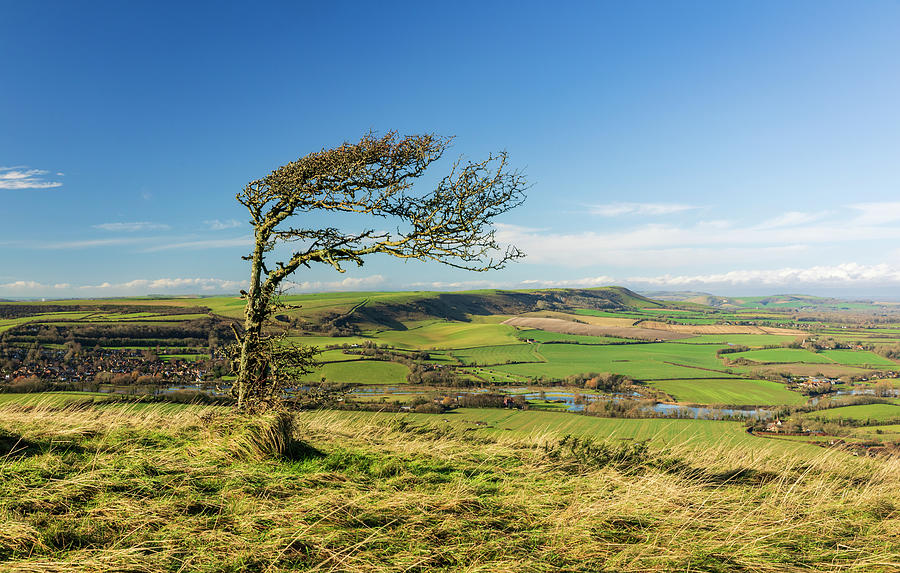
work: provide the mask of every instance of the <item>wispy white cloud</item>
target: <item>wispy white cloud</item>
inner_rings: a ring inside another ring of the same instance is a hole
[[[832,213],[828,211],[822,211],[813,213],[792,211],[793,212],[786,212],[782,214],[764,221],[757,225],[756,228],[761,229],[771,229],[795,226],[804,225],[821,220]]]
[[[114,222],[98,224],[91,227],[107,231],[122,232],[151,231],[152,230],[167,230],[171,228],[167,224],[148,222],[145,221],[141,222]]]
[[[612,217],[624,215],[635,215],[658,216],[678,213],[699,208],[700,207],[690,205],[673,203],[648,203],[626,202],[617,202],[613,203],[589,205],[588,210],[592,214],[608,217]]]
[[[205,277],[168,277],[152,279],[137,279],[121,282],[106,281],[92,284],[53,283],[28,280],[18,280],[0,284],[0,295],[32,297],[37,296],[118,296],[156,294],[185,294],[236,293],[247,285],[245,281]],[[381,274],[364,277],[350,277],[334,281],[323,281],[285,282],[285,290],[291,292],[346,291],[370,289],[387,281]]]
[[[181,241],[150,246],[142,251],[145,252],[154,252],[168,250],[188,250],[219,248],[242,247],[252,246],[254,240],[249,236],[221,239],[210,239]]]
[[[182,294],[205,293],[235,293],[246,285],[240,281],[212,278],[161,278],[157,279],[137,279],[125,282],[104,282],[97,284],[74,285],[69,283],[44,283],[37,281],[21,280],[0,284],[0,294],[12,296],[96,296],[120,296],[140,294]]]
[[[239,227],[243,224],[241,222],[234,219],[229,219],[224,221],[218,219],[210,220],[204,221],[204,223],[209,229],[214,231],[230,229]]]
[[[210,291],[220,292],[225,291],[236,291],[244,285],[242,281],[237,281],[209,278],[161,278],[159,279],[138,279],[122,283],[110,283],[106,282],[99,285],[86,285],[78,287],[83,290],[103,290],[138,291],[142,293],[169,292],[189,293],[193,289],[198,289],[205,292]]]
[[[900,202],[869,202],[849,205],[850,208],[855,210],[858,214],[852,219],[852,224],[861,225],[883,225],[900,221]]]
[[[541,279],[529,279],[521,281],[520,285],[527,288],[532,287],[569,288],[606,286],[616,284],[616,279],[609,276],[598,276],[596,277],[587,277],[576,279],[557,280]]]
[[[420,289],[451,290],[484,289],[497,288],[511,288],[513,283],[506,281],[474,280],[468,281],[422,281],[410,283],[409,287]]]
[[[687,264],[737,262],[802,252],[814,246],[832,244],[844,246],[876,241],[892,244],[900,239],[900,225],[873,225],[855,224],[851,221],[833,221],[828,220],[779,227],[777,222],[768,227],[735,225],[724,221],[701,222],[693,225],[645,224],[618,231],[555,232],[501,224],[497,225],[497,239],[504,243],[518,245],[527,255],[526,263],[552,264],[558,266],[583,267],[598,265],[658,266],[669,267]]]
[[[131,245],[143,243],[153,239],[145,237],[113,237],[115,238],[61,241],[28,243],[24,245],[30,248],[41,249],[59,250],[78,249]]]
[[[39,169],[30,169],[26,167],[0,167],[0,189],[20,190],[31,189],[45,189],[54,188],[62,186],[61,182],[48,180],[45,176],[50,172]],[[61,172],[56,175],[61,176]]]
[[[293,282],[285,281],[285,290],[291,292],[312,292],[336,290],[337,291],[350,291],[370,288],[385,283],[385,278],[381,275],[372,275],[367,277],[348,277],[344,279],[336,281],[313,281]]]
[[[25,291],[29,290],[31,291],[50,287],[48,286],[36,281],[31,281],[19,280],[0,285],[0,289],[12,291]]]
[[[855,263],[845,263],[831,266],[816,266],[804,268],[784,267],[786,268],[759,270],[734,270],[722,273],[690,275],[664,275],[649,277],[632,277],[625,280],[630,283],[638,283],[659,286],[681,287],[691,285],[738,285],[785,286],[885,286],[900,285],[900,268],[884,264],[872,265],[863,265]]]

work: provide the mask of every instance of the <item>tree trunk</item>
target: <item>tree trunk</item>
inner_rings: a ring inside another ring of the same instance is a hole
[[[261,277],[265,242],[257,236],[254,250],[251,260],[251,275],[245,310],[244,334],[241,343],[241,350],[239,367],[235,383],[237,387],[237,406],[240,411],[247,407],[247,397],[256,376],[263,374],[255,371],[255,363],[259,361],[258,351],[264,324],[267,318],[269,303],[261,285]]]

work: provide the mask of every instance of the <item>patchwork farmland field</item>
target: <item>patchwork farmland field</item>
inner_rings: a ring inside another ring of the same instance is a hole
[[[499,366],[497,370],[534,377],[547,376],[563,378],[570,375],[592,372],[610,372],[624,374],[640,380],[673,379],[682,378],[686,379],[715,376],[731,377],[717,357],[715,347],[692,345],[680,345],[668,343],[649,343],[645,344],[596,346],[556,344],[542,344],[538,351],[547,361],[542,364],[518,364]]]
[[[834,361],[821,354],[802,349],[782,348],[777,348],[773,349],[753,350],[729,355],[729,358],[742,358],[756,362],[763,363],[795,363],[818,364],[834,364]]]
[[[697,304],[666,303],[647,299],[621,289],[552,289],[520,291],[471,291],[460,293],[414,292],[331,293],[288,296],[285,301],[300,308],[288,308],[278,321],[288,329],[290,341],[330,349],[318,355],[323,365],[304,380],[366,385],[405,385],[412,364],[418,361],[422,370],[451,369],[464,387],[483,384],[501,391],[521,385],[563,384],[566,379],[592,373],[627,376],[682,403],[787,406],[802,404],[807,399],[783,377],[825,376],[863,379],[895,368],[899,363],[875,352],[875,347],[813,351],[783,347],[798,341],[815,340],[826,335],[848,340],[878,337],[878,344],[900,344],[900,320],[873,328],[850,328],[822,322],[798,322],[789,296],[776,302],[752,299],[762,307],[715,309]],[[98,334],[87,343],[94,347],[109,344],[109,349],[161,352],[160,362],[197,364],[201,368],[222,356],[209,348],[206,335],[166,339],[165,328],[182,331],[219,321],[219,334],[209,340],[220,346],[230,341],[226,324],[242,317],[243,301],[234,297],[152,299],[146,298],[28,303],[29,311],[20,317],[14,310],[0,315],[0,327],[13,335],[7,339],[22,348],[33,344],[44,329],[135,328],[147,333],[129,341]],[[328,336],[314,326],[320,320],[342,325]],[[382,352],[377,359],[343,351],[357,352],[364,347]],[[752,350],[718,356],[717,351],[740,345]],[[577,306],[603,296],[601,309]],[[63,338],[44,347],[63,352]],[[726,361],[744,358],[748,364],[727,366]],[[538,310],[526,300],[541,301],[548,309]]]
[[[792,335],[750,334],[705,334],[679,340],[678,343],[691,344],[715,344],[723,347],[727,346],[738,345],[753,347],[788,344],[797,339],[799,337]]]
[[[895,422],[900,420],[900,405],[894,404],[877,404],[855,405],[829,409],[816,412],[809,414],[809,417],[825,420],[836,420],[840,419],[849,420],[854,420],[862,422],[881,422],[890,421]]]
[[[520,342],[513,327],[501,324],[481,323],[469,323],[439,322],[429,321],[420,325],[415,325],[405,330],[390,330],[373,334],[371,338],[377,342],[387,344],[401,348],[418,349],[428,349],[432,348],[445,349],[511,344]]]
[[[900,367],[900,364],[887,358],[868,351],[849,350],[846,349],[842,350],[824,350],[820,353],[836,363],[848,365],[870,365],[876,367],[886,366],[887,367]]]
[[[635,341],[631,339],[603,336],[578,335],[553,332],[537,329],[530,329],[527,328],[518,330],[518,337],[523,340],[530,339],[539,342],[553,342],[579,344],[601,344],[634,343]]]
[[[492,365],[505,364],[509,362],[544,362],[544,357],[538,353],[538,345],[532,344],[512,344],[514,345],[487,346],[457,350],[450,353],[466,365]]]
[[[651,382],[652,386],[665,392],[680,402],[704,404],[751,405],[797,405],[806,402],[805,396],[789,390],[782,384],[766,380],[758,380],[736,379],[732,380],[712,379],[693,379],[691,380],[663,380]]]
[[[368,360],[357,360],[351,361],[326,363],[313,373],[308,375],[304,379],[308,381],[317,381],[323,378],[332,382],[352,383],[367,385],[383,384],[388,385],[405,384],[407,381],[406,377],[409,371],[407,367],[398,363]]]

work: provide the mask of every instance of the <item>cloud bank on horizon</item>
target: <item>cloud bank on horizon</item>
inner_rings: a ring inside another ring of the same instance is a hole
[[[744,294],[753,294],[752,288],[764,287],[766,293],[773,294],[819,288],[869,291],[883,287],[900,289],[900,266],[846,264],[831,266],[750,270],[734,270],[718,274],[638,276],[622,277],[604,275],[565,279],[527,279],[512,281],[484,279],[452,281],[419,281],[406,284],[393,283],[380,274],[332,280],[287,282],[284,294],[361,291],[377,289],[420,290],[523,289],[538,288],[586,288],[619,285],[638,290],[725,289],[740,287],[745,289]],[[0,296],[17,297],[46,297],[65,298],[80,297],[131,296],[151,294],[218,294],[233,295],[247,286],[246,281],[211,278],[163,278],[159,279],[136,279],[125,282],[76,285],[69,283],[53,284],[22,280],[0,284]]]
[[[623,285],[638,289],[745,289],[758,292],[840,289],[860,293],[900,287],[900,250],[871,253],[885,261],[805,265],[797,263],[832,253],[839,244],[851,254],[866,251],[873,245],[900,240],[900,202],[854,203],[836,209],[807,212],[789,211],[758,221],[743,222],[716,216],[713,208],[675,204],[642,204],[633,202],[596,206],[591,215],[625,221],[617,227],[562,231],[502,223],[497,225],[497,238],[503,243],[518,245],[528,254],[526,260],[495,276],[457,275],[456,279],[414,280],[397,275],[351,273],[347,278],[335,279],[314,272],[308,281],[299,276],[289,285],[289,292],[343,291],[382,288],[455,290],[477,288],[582,287]],[[197,221],[193,235],[171,235],[172,224],[145,221],[92,224],[91,229],[124,234],[118,237],[15,244],[19,249],[41,251],[103,251],[114,247],[127,249],[129,257],[176,253],[236,252],[235,259],[253,243],[249,236],[221,236],[217,233],[242,226],[236,219]],[[77,284],[71,281],[42,281],[22,276],[0,284],[0,296],[17,297],[119,296],[149,294],[233,294],[245,286],[238,271],[227,277],[134,278]],[[619,273],[583,274],[590,269],[619,269]],[[694,220],[671,220],[686,211],[694,214]],[[685,268],[700,268],[699,272],[678,272]],[[421,265],[422,269],[434,270],[436,265]],[[656,273],[639,272],[645,269],[664,270]],[[533,278],[536,268],[544,278]],[[130,236],[137,231],[145,234],[139,237]]]

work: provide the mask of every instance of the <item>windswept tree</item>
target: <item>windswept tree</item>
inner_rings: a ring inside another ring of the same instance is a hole
[[[310,268],[314,262],[329,265],[341,273],[347,263],[362,266],[366,256],[380,253],[404,259],[430,260],[472,271],[500,269],[508,262],[525,256],[515,246],[500,246],[495,239],[493,219],[523,203],[526,184],[524,176],[508,167],[505,151],[479,162],[456,161],[448,173],[428,192],[415,192],[412,185],[449,148],[452,138],[429,134],[401,137],[392,132],[382,136],[366,135],[359,142],[311,153],[245,186],[236,199],[249,210],[255,240],[252,254],[244,258],[251,262],[250,288],[241,294],[246,298],[245,321],[232,354],[236,380],[233,390],[240,409],[262,409],[277,400],[283,386],[315,367],[316,349],[292,345],[266,330],[279,304],[277,299],[285,280],[301,267]],[[351,230],[321,225],[324,215],[357,214],[363,224],[378,228]],[[291,254],[278,261],[270,261],[277,246],[292,243]]]

